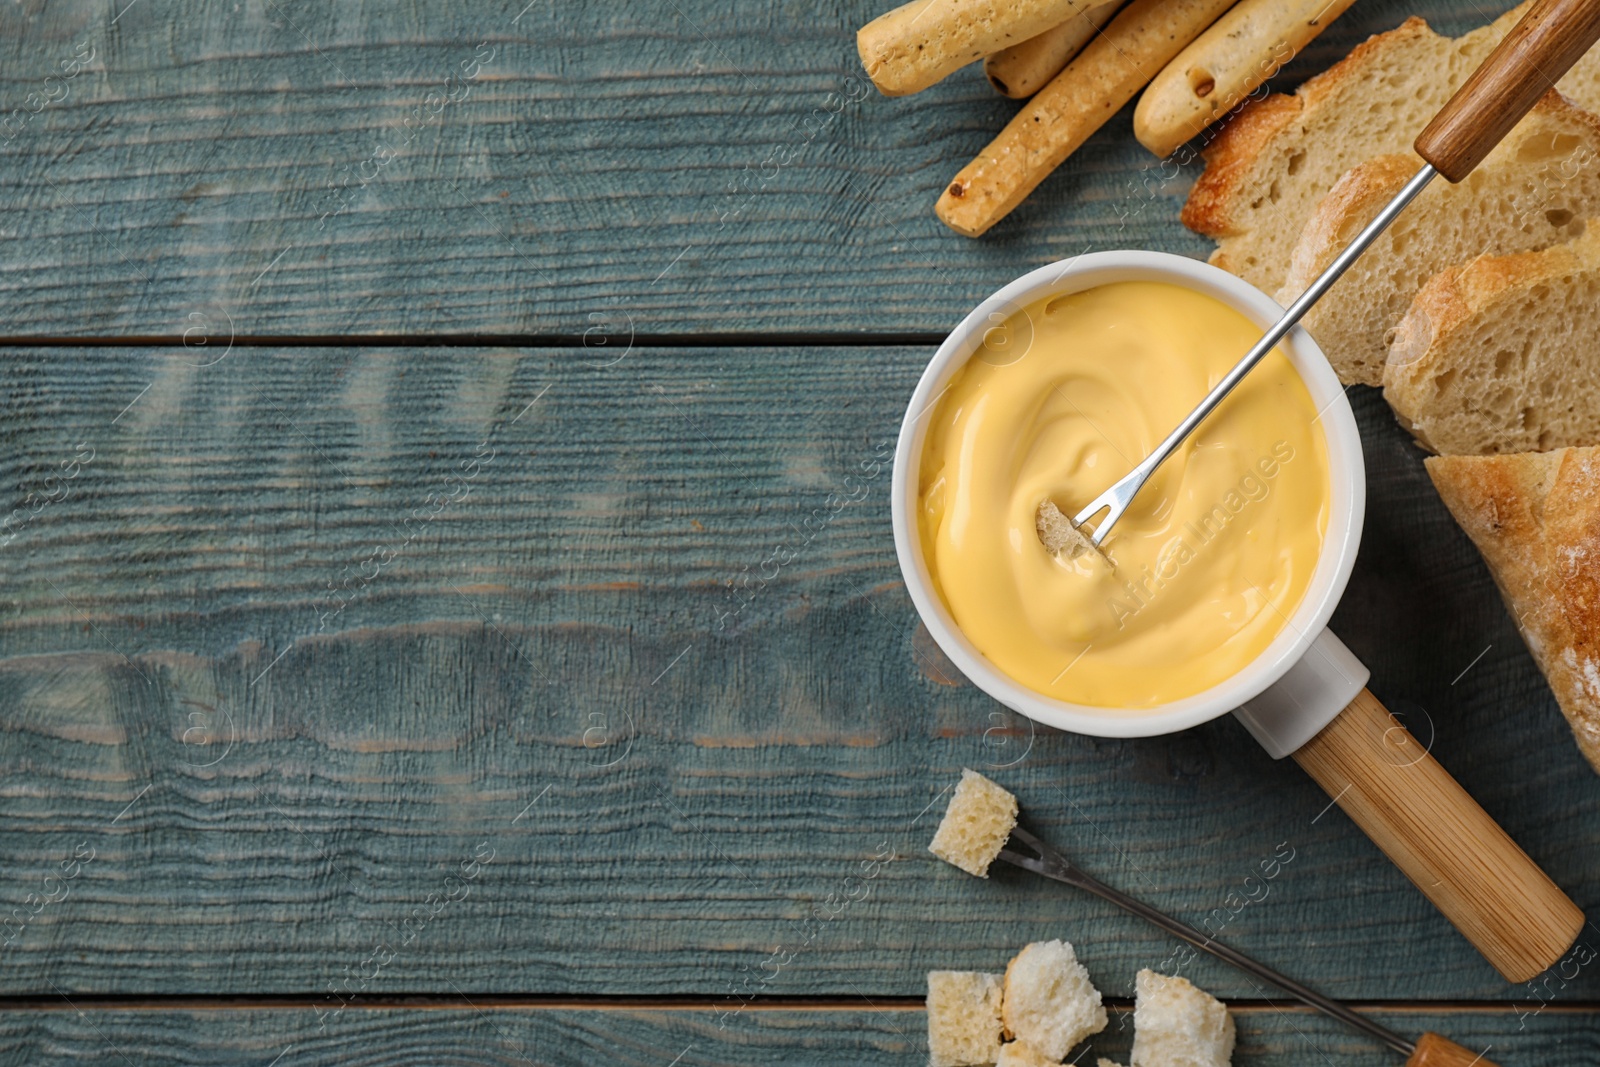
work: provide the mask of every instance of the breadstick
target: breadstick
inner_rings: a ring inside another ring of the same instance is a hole
[[[1233,109],[1349,7],[1353,0],[1243,0],[1184,50],[1157,75],[1143,95],[1135,111],[1134,127],[1137,140],[1162,159]]]
[[[971,62],[1028,39],[1104,2],[1100,0],[914,0],[866,24],[857,34],[858,51],[866,72],[882,93],[891,97],[917,93]]]
[[[935,207],[938,217],[958,233],[978,237],[1013,210],[1036,186],[1139,91],[1166,64],[1232,5],[1233,0],[1134,0],[1085,49],[1021,109],[1001,133],[946,188]]]
[[[984,67],[987,78],[998,92],[1013,99],[1024,99],[1031,96],[1059,72],[1116,13],[1121,0],[1111,0],[1021,43],[986,57]]]

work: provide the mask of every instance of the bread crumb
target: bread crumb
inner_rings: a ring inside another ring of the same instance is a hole
[[[1018,805],[1015,796],[977,772],[965,769],[953,793],[945,814],[929,846],[934,855],[975,876],[986,877],[988,869],[1003,847],[1017,821]]]
[[[977,972],[936,971],[928,973],[927,1017],[930,1067],[968,1067],[995,1063],[1001,1052],[1001,975]]]

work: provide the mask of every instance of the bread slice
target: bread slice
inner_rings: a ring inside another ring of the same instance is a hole
[[[1006,1030],[1058,1064],[1083,1039],[1106,1028],[1107,1016],[1098,992],[1069,942],[1057,940],[1027,944],[1011,962],[1005,973],[1002,1017]]]
[[[928,974],[927,1014],[930,1067],[966,1067],[995,1063],[1000,1053],[1002,1040],[1001,1019],[1002,980],[1000,975],[976,972],[934,971]]]
[[[1426,459],[1426,469],[1453,516],[1482,553],[1525,642],[1549,682],[1584,757],[1600,772],[1600,448],[1589,447],[1499,456],[1443,456]]]
[[[1131,1067],[1229,1067],[1235,1042],[1235,1023],[1224,1005],[1183,978],[1163,976],[1145,968],[1136,975],[1135,1035],[1130,1061]]]
[[[1500,454],[1600,444],[1600,223],[1590,222],[1581,238],[1540,251],[1477,259],[1438,274],[1424,285],[1396,330],[1383,372],[1384,394],[1398,417],[1423,446],[1440,454]]]
[[[933,854],[970,874],[986,878],[988,869],[1003,847],[1017,821],[1018,805],[1015,796],[980,774],[965,768],[929,848]]]
[[[1203,153],[1207,166],[1192,188],[1181,216],[1187,227],[1220,241],[1210,261],[1272,294],[1286,280],[1295,243],[1322,196],[1353,166],[1383,154],[1409,154],[1415,137],[1528,8],[1525,3],[1485,26],[1457,38],[1442,37],[1416,17],[1357,46],[1346,58],[1303,84],[1293,95],[1273,94],[1250,103],[1223,126]],[[1557,85],[1563,93],[1586,109],[1600,113],[1600,49],[1593,49]]]
[[[1222,127],[1203,153],[1207,166],[1192,188],[1181,215],[1184,225],[1220,243],[1209,260],[1271,294],[1284,283],[1295,241],[1321,198],[1347,170],[1372,157],[1409,151],[1413,139],[1515,22],[1515,12],[1460,38],[1444,38],[1415,17],[1358,45],[1346,58],[1303,84],[1294,95],[1272,94],[1248,104]]]
[[[1012,1041],[1003,1045],[994,1067],[1056,1067],[1061,1063],[1060,1059],[1051,1059],[1024,1041]]]
[[[1600,119],[1552,92],[1544,96],[1478,168],[1458,185],[1438,180],[1424,190],[1302,319],[1344,382],[1380,385],[1391,333],[1427,280],[1446,268],[1476,257],[1545,248],[1583,232],[1583,218],[1600,205]],[[1297,297],[1416,173],[1416,160],[1408,155],[1388,155],[1360,164],[1346,174],[1321,202],[1302,233],[1278,299],[1285,304]]]

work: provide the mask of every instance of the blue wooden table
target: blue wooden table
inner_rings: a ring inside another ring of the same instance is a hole
[[[1125,1059],[1134,971],[1171,960],[1173,943],[1095,900],[1007,874],[976,883],[925,854],[942,793],[966,765],[1018,792],[1036,827],[1101,876],[1411,1033],[1433,1027],[1511,1067],[1600,1061],[1600,967],[1508,987],[1295,766],[1271,762],[1230,717],[1170,738],[1113,742],[1036,730],[965,683],[922,630],[897,575],[886,505],[889,451],[906,396],[941,335],[981,297],[1031,267],[1090,249],[1131,246],[1206,254],[1175,218],[1193,172],[1163,178],[1117,119],[982,243],[952,236],[931,215],[937,190],[1014,110],[970,70],[915,98],[880,98],[860,76],[852,36],[877,5],[651,0],[633,4],[316,5],[303,0],[24,2],[0,10],[4,359],[0,597],[0,1062],[668,1064],[922,1063],[924,971],[998,968],[1028,939],[1069,937],[1115,1008],[1094,1052]],[[1447,517],[1380,396],[1356,389],[1372,494],[1362,555],[1334,627],[1373,670],[1373,688],[1582,906],[1600,905],[1600,792],[1471,547]],[[1185,971],[1236,1007],[1240,1066],[1391,1064],[1394,1058],[1205,960]],[[1288,86],[1414,10],[1452,34],[1488,20],[1504,3],[1363,0],[1281,77]],[[1240,906],[1242,882],[1272,855],[1292,855],[1264,899]],[[840,504],[847,474],[868,492]]]

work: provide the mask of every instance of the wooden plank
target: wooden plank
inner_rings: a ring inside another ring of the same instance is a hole
[[[1005,122],[1016,106],[995,96],[975,67],[914,98],[883,99],[860,76],[853,31],[885,7],[884,0],[755,8],[728,0],[651,0],[621,8],[503,0],[417,9],[384,5],[336,10],[295,0],[217,9],[198,0],[123,7],[75,0],[40,10],[14,5],[0,11],[0,100],[12,120],[0,133],[8,164],[0,178],[7,336],[295,335],[494,333],[610,339],[714,331],[945,331],[981,298],[1027,269],[1087,250],[1136,246],[1204,256],[1208,246],[1175,221],[1194,171],[1166,177],[1131,136],[1127,108],[1012,218],[982,243],[953,236],[931,214],[938,190]],[[1347,13],[1279,79],[1290,86],[1366,37],[1418,12],[1449,33],[1471,28],[1509,5],[1369,0]],[[436,89],[459,102],[429,102]]]
[[[1071,937],[1108,994],[1128,995],[1136,968],[1170,959],[1170,942],[1094,900],[1011,873],[976,882],[925,854],[941,796],[963,765],[985,769],[1020,794],[1032,824],[1094,871],[1337,996],[1502,998],[1514,994],[1292,765],[1272,762],[1230,718],[1170,738],[1115,742],[1034,730],[965,684],[920,631],[897,576],[888,526],[884,453],[925,348],[636,348],[612,367],[575,350],[237,349],[205,368],[184,348],[41,349],[14,353],[0,406],[1,464],[17,510],[0,530],[0,854],[0,901],[10,913],[0,994],[450,992],[452,982],[480,992],[915,996],[927,968],[997,968],[1028,939]],[[1356,395],[1371,467],[1371,520],[1360,565],[1335,628],[1374,668],[1374,688],[1582,905],[1600,901],[1600,792],[1470,548],[1425,484],[1419,460],[1374,393]],[[1248,878],[1284,849],[1295,855],[1259,902],[1240,907]],[[1228,996],[1256,996],[1250,983],[1202,961],[1188,971]],[[1590,967],[1561,994],[1600,999]]]
[[[839,1063],[865,1055],[875,1064],[926,1064],[925,1018],[920,1010],[751,1010],[732,1016],[709,1010],[526,1010],[474,1007],[464,995],[452,1009],[353,1009],[324,1021],[311,1008],[198,1010],[8,1011],[0,1015],[0,1055],[8,1062],[38,1065],[81,1061],[303,1067],[349,1064],[356,1048],[362,1064],[383,1065],[441,1061],[496,1064],[609,1063],[643,1067]],[[1409,1036],[1434,1029],[1506,1066],[1592,1063],[1600,1054],[1600,1039],[1590,1017],[1552,1010],[1536,1015],[1504,1011],[1386,1011],[1375,1014],[1385,1024]],[[1235,1061],[1243,1067],[1294,1067],[1309,1062],[1330,1067],[1365,1067],[1398,1062],[1396,1056],[1310,1012],[1256,1008],[1235,1011],[1239,1040]],[[1125,1062],[1132,1038],[1131,1012],[1113,1010],[1111,1024],[1076,1062],[1093,1063],[1099,1055]]]

